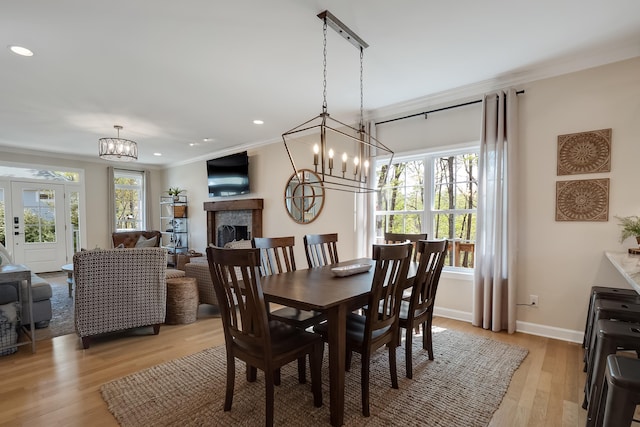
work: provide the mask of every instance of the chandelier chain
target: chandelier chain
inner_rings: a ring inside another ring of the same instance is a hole
[[[362,46],[360,48],[360,126],[361,130],[364,130],[364,121],[363,116],[364,118],[363,109],[363,54],[364,50]]]
[[[327,113],[327,20],[325,16],[323,27],[323,102],[322,109],[323,113]]]

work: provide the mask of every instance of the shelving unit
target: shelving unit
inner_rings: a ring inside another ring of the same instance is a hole
[[[160,223],[162,238],[161,247],[167,249],[169,254],[168,261],[168,265],[175,267],[177,264],[177,254],[188,252],[188,202],[186,196],[178,196],[175,198],[172,196],[161,196],[160,201]]]

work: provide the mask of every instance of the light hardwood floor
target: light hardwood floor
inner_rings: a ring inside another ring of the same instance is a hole
[[[17,354],[0,358],[0,426],[118,426],[100,395],[99,388],[104,383],[154,365],[224,343],[220,320],[210,313],[205,313],[192,325],[163,325],[158,336],[148,335],[150,329],[115,337],[111,336],[97,339],[88,350],[82,350],[80,341],[75,334],[37,342],[37,352],[32,354],[29,346],[22,346]],[[474,327],[467,323],[443,318],[436,318],[433,325],[483,336],[528,348],[529,354],[516,372],[500,407],[493,417],[491,426],[584,426],[586,413],[581,407],[585,375],[582,371],[582,350],[581,345],[524,334],[493,333]]]

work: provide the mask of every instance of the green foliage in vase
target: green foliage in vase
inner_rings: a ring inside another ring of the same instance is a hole
[[[177,196],[181,194],[181,193],[185,191],[184,189],[180,189],[179,187],[170,187],[168,191],[168,194],[171,196]]]
[[[635,237],[640,236],[640,216],[629,216],[627,217],[614,217],[620,221],[619,224],[622,227],[620,241],[621,242],[630,237]]]

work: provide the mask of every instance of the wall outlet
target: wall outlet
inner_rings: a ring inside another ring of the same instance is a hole
[[[529,298],[529,305],[533,307],[537,307],[538,305],[538,296],[536,295],[530,295]]]

